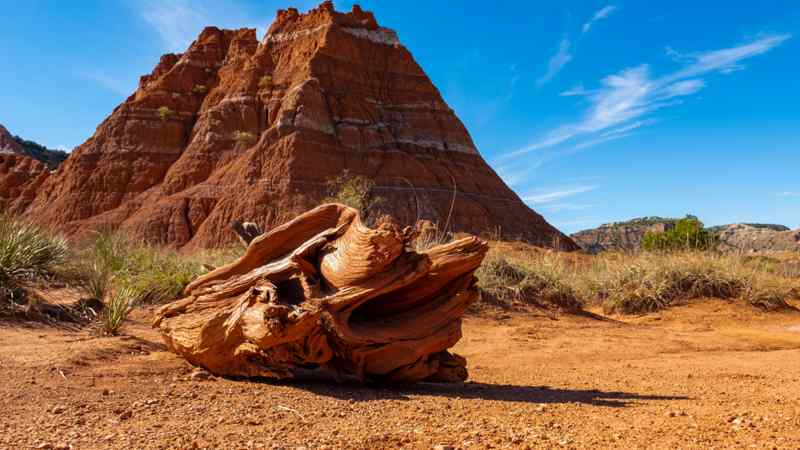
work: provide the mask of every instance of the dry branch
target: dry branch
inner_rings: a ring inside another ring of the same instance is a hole
[[[422,381],[461,381],[467,378],[465,358],[447,352],[461,337],[461,317],[477,294],[474,275],[487,250],[486,243],[472,236],[417,253],[409,250],[414,231],[386,222],[374,230],[363,225],[356,210],[332,203],[317,208],[254,239],[241,259],[197,279],[186,288],[184,298],[160,309],[154,322],[172,351],[217,375],[284,378],[323,373],[342,381],[351,377],[363,381],[398,384]]]

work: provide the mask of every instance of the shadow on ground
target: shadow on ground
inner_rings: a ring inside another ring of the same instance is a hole
[[[470,382],[461,384],[442,384],[422,383],[412,387],[399,389],[349,384],[337,384],[321,381],[288,382],[284,383],[261,379],[261,383],[290,386],[309,391],[319,395],[361,402],[384,400],[412,400],[412,397],[427,396],[450,398],[483,400],[516,403],[558,404],[576,403],[606,407],[628,407],[632,402],[653,401],[690,400],[690,397],[663,395],[646,395],[624,392],[612,392],[596,390],[559,389],[546,386],[529,386]]]

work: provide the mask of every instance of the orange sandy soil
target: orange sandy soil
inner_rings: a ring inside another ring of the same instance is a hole
[[[105,449],[152,448],[365,448],[686,448],[800,448],[800,312],[765,314],[737,304],[709,300],[642,317],[610,319],[588,316],[561,316],[557,321],[535,312],[466,318],[463,338],[455,350],[470,360],[471,381],[461,385],[424,385],[396,390],[319,382],[283,383],[218,379],[200,380],[190,377],[191,368],[180,358],[165,351],[158,334],[147,325],[153,310],[138,310],[120,338],[97,338],[88,331],[0,321],[0,449],[45,448]]]

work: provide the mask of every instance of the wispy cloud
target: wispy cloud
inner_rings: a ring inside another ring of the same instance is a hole
[[[169,51],[176,52],[182,52],[197,36],[204,26],[211,25],[213,21],[204,5],[186,0],[146,0],[137,3],[142,17],[157,33]]]
[[[556,203],[554,204],[549,204],[543,207],[542,209],[547,211],[553,213],[568,211],[574,212],[575,211],[583,211],[592,208],[596,207],[597,205],[578,204],[568,203]]]
[[[570,39],[565,35],[560,42],[556,53],[551,58],[548,63],[547,71],[536,82],[538,88],[542,86],[553,79],[562,69],[567,64],[574,58],[570,52],[571,44]]]
[[[790,191],[785,191],[777,194],[778,196],[783,197],[800,197],[800,191],[796,192]]]
[[[129,4],[140,18],[154,30],[162,42],[164,50],[172,52],[183,52],[206,26],[210,25],[227,28],[255,28],[260,33],[264,32],[277,11],[282,5],[280,1],[270,0],[260,2],[255,13],[249,9],[247,4],[239,0],[227,0],[223,2],[211,0],[128,0]],[[302,9],[313,5],[314,0],[295,0],[294,5]]]
[[[589,32],[595,23],[608,17],[615,11],[618,9],[617,6],[609,5],[602,8],[595,13],[592,18],[583,25],[582,29],[582,33],[585,34]]]
[[[580,194],[589,192],[597,189],[597,186],[593,186],[585,185],[586,186],[581,186],[565,188],[559,188],[555,190],[544,190],[532,193],[523,197],[523,201],[536,205],[537,204],[542,204],[549,203]]]
[[[603,223],[603,220],[598,219],[586,218],[580,218],[576,219],[562,221],[552,221],[552,224],[559,229],[565,232],[570,233],[576,231],[578,231],[578,227],[585,227],[588,225],[592,226]]]
[[[135,79],[125,80],[117,78],[104,74],[96,72],[90,72],[80,71],[74,73],[77,77],[94,82],[98,84],[107,90],[122,96],[127,96],[134,92],[136,85]]]
[[[684,66],[673,72],[657,77],[653,76],[649,65],[645,64],[626,69],[616,74],[604,77],[600,82],[600,87],[593,90],[573,89],[561,95],[579,95],[588,98],[589,107],[581,120],[563,125],[552,130],[539,139],[524,147],[506,154],[504,158],[518,157],[534,151],[556,146],[572,139],[605,132],[616,127],[634,126],[641,127],[650,123],[644,117],[664,108],[680,104],[682,99],[697,93],[706,86],[706,81],[700,77],[714,73],[727,73],[734,68],[743,67],[741,63],[746,59],[768,52],[790,38],[790,33],[762,37],[749,43],[734,47],[685,55]]]

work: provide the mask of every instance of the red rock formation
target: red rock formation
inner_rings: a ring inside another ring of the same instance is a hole
[[[12,136],[4,126],[0,124],[0,154],[24,154],[23,148],[14,140]]]
[[[176,245],[214,246],[232,239],[227,224],[236,217],[263,223],[269,217],[298,213],[315,205],[325,196],[325,180],[344,170],[376,180],[375,193],[385,199],[384,206],[401,224],[424,218],[443,223],[447,220],[454,186],[457,194],[450,224],[453,230],[470,232],[499,231],[503,236],[571,250],[578,247],[521,202],[479,155],[467,131],[393,31],[379,26],[372,14],[355,7],[349,14],[335,12],[330,1],[303,15],[294,9],[281,10],[261,43],[252,29],[228,30],[207,27],[183,55],[165,55],[152,73],[141,78],[139,87],[49,179],[26,212],[27,216],[72,230],[105,225],[118,226],[152,242]]]
[[[14,212],[22,211],[30,204],[38,189],[49,175],[49,171],[44,164],[25,155],[24,150],[12,137],[5,127],[0,124],[0,211],[7,210]]]

